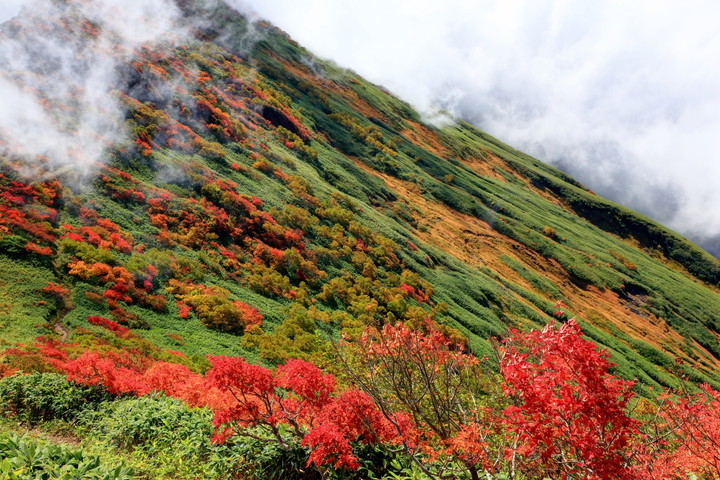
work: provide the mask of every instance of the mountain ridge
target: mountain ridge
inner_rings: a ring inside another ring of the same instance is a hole
[[[251,106],[255,118],[266,123],[295,148],[301,160],[313,168],[316,175],[341,187],[341,192],[389,214],[395,221],[411,227],[402,234],[425,234],[416,225],[423,212],[412,211],[413,203],[399,197],[388,182],[429,206],[442,207],[445,214],[457,212],[468,221],[480,222],[496,241],[514,241],[514,250],[521,248],[557,263],[566,272],[562,280],[581,289],[591,286],[612,291],[620,298],[646,294],[653,289],[631,278],[638,272],[626,266],[634,263],[619,252],[608,255],[602,264],[591,258],[596,254],[580,244],[569,245],[562,228],[545,218],[551,208],[560,217],[575,214],[612,235],[629,238],[641,248],[698,278],[716,292],[720,276],[720,263],[674,233],[641,216],[594,195],[565,174],[523,154],[463,122],[440,129],[422,124],[419,116],[407,105],[352,74],[319,60],[293,42],[283,32],[265,23],[253,27],[253,64],[246,73],[256,72],[279,87],[287,105],[259,100],[262,91],[250,90],[259,106]],[[120,79],[132,95],[124,100],[134,117],[128,117],[138,135],[134,145],[154,151],[150,156],[140,155],[151,160],[157,147],[178,133],[153,133],[158,127],[153,122],[176,122],[177,128],[189,128],[162,111],[178,100],[162,83],[162,74],[152,70],[155,53],[147,50],[144,71],[136,66],[123,70]],[[230,8],[218,4],[206,14],[206,22],[215,22],[197,34],[201,45],[213,38],[227,43],[234,54],[248,55],[246,38],[250,24],[236,16]],[[209,124],[226,122],[225,131],[208,141],[201,136],[194,147],[202,155],[216,155],[221,164],[230,144],[225,143],[247,126],[230,123],[223,112],[203,98],[192,109],[190,122]],[[321,161],[312,150],[320,142],[335,148],[332,163]],[[198,65],[208,78],[217,67],[202,61]],[[462,231],[449,235],[457,244],[470,242]],[[536,195],[522,200],[517,194],[519,185]],[[258,166],[260,172],[282,171],[278,166]],[[513,270],[495,258],[493,264],[510,274]],[[472,254],[457,250],[467,261],[481,252],[476,248]],[[198,15],[188,4],[180,4],[186,15]],[[715,339],[706,338],[706,346],[717,344]],[[522,301],[539,308],[521,295]]]
[[[653,389],[676,388],[686,380],[720,386],[720,262],[671,230],[598,196],[563,173],[460,121],[439,126],[426,123],[411,106],[351,72],[311,55],[280,30],[264,22],[252,23],[222,1],[200,7],[190,0],[178,2],[185,19],[203,18],[185,41],[141,46],[118,65],[115,96],[122,106],[125,137],[111,144],[91,175],[79,181],[51,158],[24,156],[10,147],[0,161],[0,327],[4,349],[0,372],[54,370],[44,353],[58,343],[75,355],[81,347],[100,352],[128,346],[201,372],[208,369],[207,355],[242,356],[256,364],[277,365],[293,358],[322,362],[331,341],[369,327],[402,322],[416,326],[429,318],[479,357],[496,355],[492,339],[504,337],[512,328],[532,329],[575,317],[587,338],[607,349],[618,377],[638,380],[635,391],[649,397]],[[75,18],[84,28],[70,31],[91,43],[100,27]],[[38,172],[34,178],[22,175],[30,168]]]

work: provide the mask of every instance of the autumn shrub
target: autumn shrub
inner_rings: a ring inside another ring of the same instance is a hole
[[[480,361],[463,350],[464,346],[444,334],[430,321],[413,329],[398,321],[395,325],[387,324],[380,328],[368,327],[356,341],[347,341],[335,350],[342,374],[357,388],[369,395],[378,406],[387,421],[397,433],[396,441],[403,452],[425,470],[441,477],[454,468],[462,468],[475,480],[482,470],[492,474],[504,456],[498,453],[505,445],[499,426],[499,412],[504,404],[497,379],[484,372]]]
[[[60,247],[60,254],[62,259],[75,257],[88,263],[103,263],[113,265],[118,263],[114,256],[109,250],[100,248],[82,241],[77,241],[66,237],[61,239],[59,243]]]
[[[720,392],[713,390],[709,385],[703,384],[698,391],[692,392],[686,390],[660,395],[657,407],[651,408],[643,420],[642,429],[645,434],[645,440],[639,449],[636,460],[638,477],[647,480],[662,478],[677,480],[688,478],[720,479]]]
[[[251,273],[245,278],[249,288],[257,293],[268,296],[284,297],[292,288],[290,279],[274,269],[261,264],[252,266]]]
[[[62,298],[70,294],[70,290],[66,288],[61,285],[56,284],[52,282],[48,282],[47,286],[39,290],[41,292],[58,298]]]
[[[513,403],[503,411],[504,420],[510,431],[517,433],[520,447],[512,453],[522,459],[518,463],[522,471],[531,476],[597,476],[597,478],[630,479],[635,477],[628,464],[633,439],[638,423],[627,414],[627,403],[633,396],[632,390],[633,382],[622,380],[609,374],[609,353],[599,349],[592,343],[582,338],[580,329],[575,320],[571,320],[561,326],[549,325],[542,330],[535,330],[525,333],[513,329],[501,349],[501,371],[504,380],[503,389]]]
[[[128,335],[129,329],[121,326],[119,324],[113,321],[107,319],[103,317],[95,316],[88,316],[87,320],[90,324],[98,326],[115,333],[120,336]]]
[[[289,451],[298,441],[311,451],[305,465],[322,471],[330,467],[337,470],[356,470],[360,464],[352,446],[358,443],[376,443],[393,440],[392,430],[369,395],[357,390],[338,391],[335,377],[323,372],[314,364],[300,360],[290,360],[275,371],[247,363],[243,358],[211,357],[212,366],[206,377],[209,386],[230,392],[235,401],[216,409],[213,423],[216,427],[215,441],[221,443],[234,435],[243,436],[252,436],[255,428],[261,429],[268,435],[270,442]],[[294,442],[286,441],[285,436],[289,436]]]
[[[167,290],[174,295],[182,303],[178,305],[182,316],[186,317],[189,312],[186,307],[191,307],[203,324],[210,328],[230,332],[241,333],[245,330],[261,324],[263,317],[254,307],[238,300],[230,300],[230,292],[220,287],[170,280]]]
[[[292,304],[288,309],[285,315],[285,319],[269,333],[265,333],[262,329],[258,329],[243,337],[242,345],[257,349],[261,357],[275,364],[285,363],[292,358],[297,358],[310,361],[312,356],[317,354],[323,344],[322,340],[317,334],[317,326],[316,322],[319,312],[313,307],[309,310],[298,304]]]
[[[547,237],[555,239],[557,238],[557,234],[556,230],[549,226],[544,226],[542,229],[542,233]]]
[[[32,373],[30,374],[18,374],[0,380],[0,410],[7,414],[11,415],[21,421],[33,424],[56,419],[71,420],[84,410],[93,408],[109,397],[101,388],[80,386],[67,380],[64,375],[53,373]]]

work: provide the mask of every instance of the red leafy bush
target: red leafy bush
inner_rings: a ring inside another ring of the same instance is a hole
[[[29,242],[25,245],[25,249],[30,252],[43,256],[52,256],[54,251],[48,246],[41,246],[33,242]]]
[[[716,479],[720,477],[720,392],[714,390],[708,385],[702,385],[697,393],[685,393],[661,396],[659,406],[643,428],[646,433],[636,459],[637,478],[648,480],[663,478],[675,480],[686,480],[691,472],[700,478]]]
[[[120,326],[118,323],[99,316],[88,316],[87,321],[92,324],[99,326],[119,335],[122,336],[128,333],[129,329],[125,327]]]
[[[519,447],[511,454],[523,457],[524,469],[532,475],[561,477],[582,475],[594,478],[634,478],[626,462],[637,423],[627,415],[627,403],[633,396],[631,390],[633,383],[613,377],[608,371],[611,365],[607,351],[601,351],[592,343],[582,338],[580,329],[574,319],[559,327],[551,324],[540,331],[522,332],[513,329],[501,350],[501,371],[505,382],[503,388],[514,404],[504,410],[506,427],[519,435]]]
[[[286,439],[280,433],[283,425],[306,446],[312,449],[307,466],[331,464],[338,468],[357,468],[358,464],[350,443],[358,441],[373,442],[392,439],[391,429],[370,397],[354,389],[339,395],[335,391],[336,380],[331,375],[323,374],[318,367],[311,363],[299,360],[291,360],[274,372],[265,368],[249,364],[244,359],[225,357],[211,357],[212,368],[207,374],[208,384],[229,391],[235,400],[228,408],[216,410],[214,421],[216,428],[215,441],[223,442],[231,434],[243,435],[247,426],[262,427],[272,434],[279,445],[287,447]]]
[[[58,284],[52,282],[48,282],[48,285],[40,290],[43,294],[44,293],[55,296],[55,297],[62,298],[66,296],[71,292],[66,288]]]
[[[110,352],[103,354],[96,352],[85,352],[76,359],[55,363],[67,376],[69,380],[85,385],[103,385],[110,393],[115,394],[131,393],[141,395],[149,393],[150,389],[142,380],[142,364],[133,362],[134,358],[124,357]]]

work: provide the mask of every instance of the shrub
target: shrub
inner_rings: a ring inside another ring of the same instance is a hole
[[[33,424],[43,421],[58,419],[68,420],[72,419],[82,411],[95,406],[107,397],[107,393],[97,387],[81,387],[69,381],[62,375],[54,373],[34,373],[29,375],[19,374],[0,380],[0,411],[13,415],[19,420]]]
[[[97,412],[92,412],[83,419],[90,429],[89,435],[110,447],[133,451],[133,457],[141,460],[147,470],[147,478],[238,478],[232,475],[240,468],[239,457],[233,444],[223,446],[211,445],[212,415],[209,410],[189,408],[180,400],[163,396],[152,395],[136,398],[127,398],[105,403]]]
[[[262,315],[253,307],[240,301],[230,301],[230,291],[217,286],[208,286],[171,280],[167,290],[178,298],[181,318],[186,318],[189,313],[188,306],[192,309],[205,326],[223,331],[234,332],[241,332],[253,326],[259,326],[262,322]]]
[[[102,404],[97,411],[91,412],[84,417],[83,422],[89,425],[94,437],[110,445],[123,449],[159,449],[177,447],[181,442],[192,443],[192,449],[198,455],[207,454],[210,447],[209,436],[212,432],[211,415],[209,411],[188,408],[181,400],[161,396],[150,395],[141,397],[120,399]]]
[[[552,227],[548,226],[544,226],[542,230],[543,235],[547,236],[545,237],[553,238],[553,239],[557,238],[557,232]]]
[[[39,441],[25,437],[12,434],[0,434],[0,478],[12,480],[37,479],[76,479],[99,480],[129,480],[133,478],[133,471],[123,465],[110,468],[101,466],[99,457],[86,455],[80,451],[72,450],[62,445],[49,445]]]

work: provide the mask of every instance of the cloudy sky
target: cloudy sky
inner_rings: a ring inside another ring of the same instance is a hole
[[[720,4],[711,0],[676,1],[664,0],[524,0],[448,0],[432,2],[421,0],[244,0],[245,4],[287,32],[311,50],[386,87],[425,112],[441,106],[516,147],[564,169],[596,192],[640,211],[680,231],[720,256],[720,36],[715,33],[720,22]],[[0,0],[0,20],[14,13],[23,0]]]
[[[711,0],[677,1],[465,0],[368,0],[362,1],[306,0],[299,9],[297,0],[249,0],[253,8],[319,55],[330,58],[385,86],[423,110],[440,105],[507,142],[565,170],[597,192],[640,211],[712,247],[712,236],[716,237],[715,255],[720,255],[720,37],[716,32],[720,21],[720,4]]]

